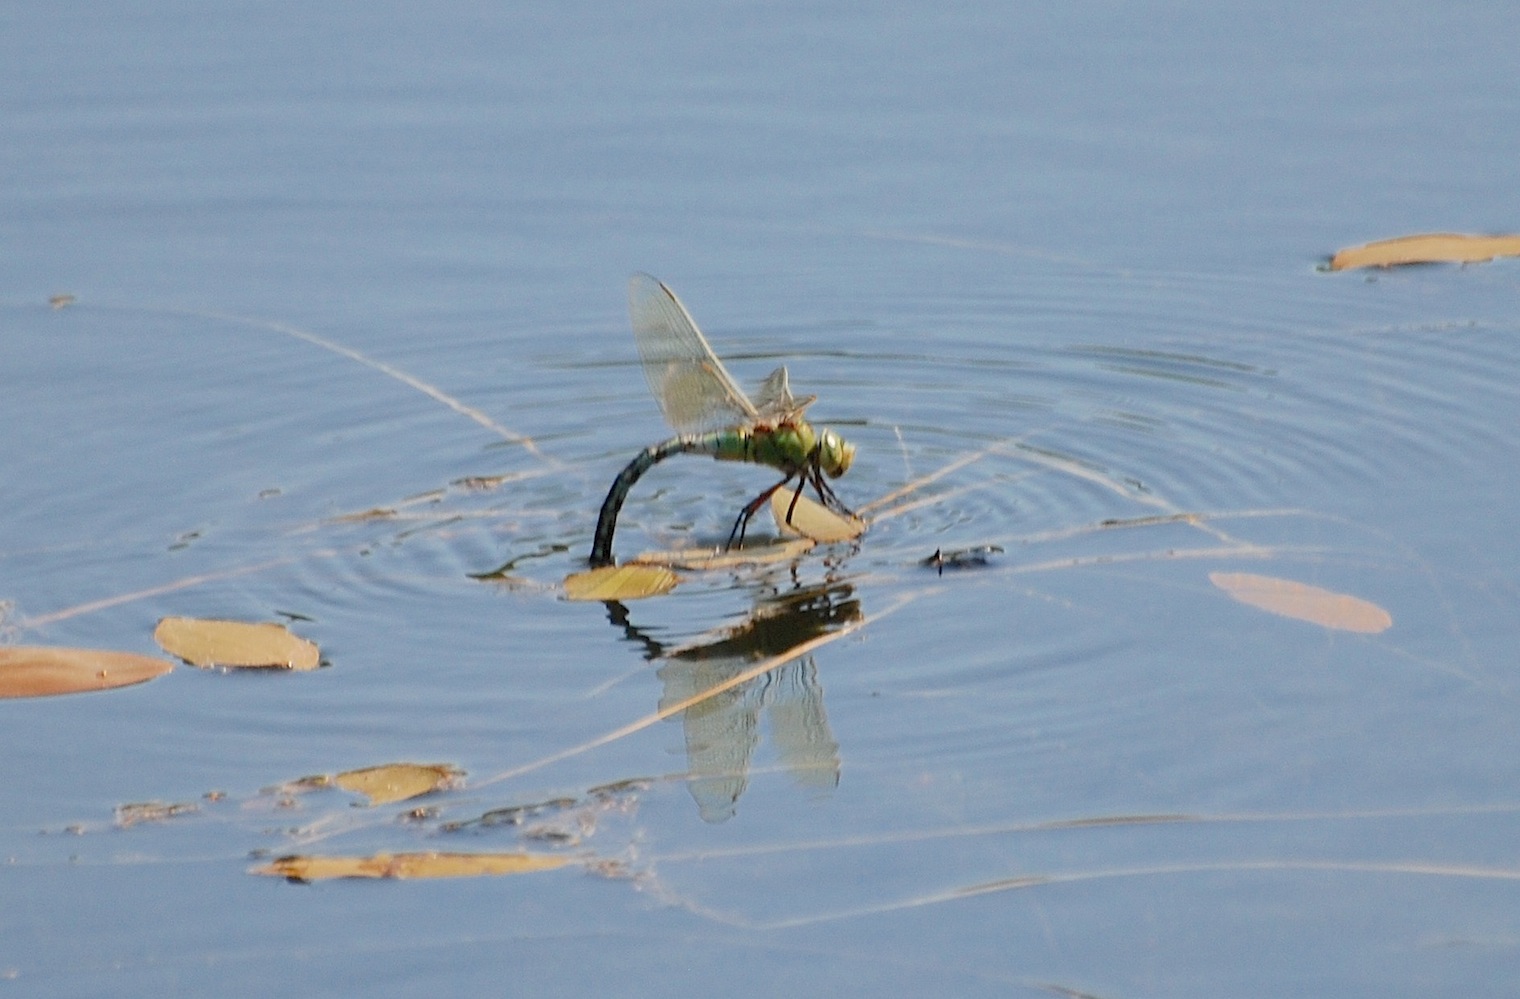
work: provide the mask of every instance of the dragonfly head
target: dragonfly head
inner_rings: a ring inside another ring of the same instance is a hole
[[[856,449],[854,445],[843,440],[834,431],[825,429],[819,434],[817,447],[819,467],[831,478],[836,478],[846,473],[852,464]]]

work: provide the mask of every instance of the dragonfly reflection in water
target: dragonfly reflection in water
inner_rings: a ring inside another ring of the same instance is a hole
[[[785,366],[777,368],[761,385],[758,405],[750,401],[724,367],[671,289],[647,274],[635,274],[629,285],[630,316],[646,377],[667,421],[679,435],[645,449],[617,476],[601,508],[589,562],[594,568],[614,564],[611,548],[618,513],[633,485],[655,464],[676,453],[708,454],[718,460],[749,462],[774,467],[785,476],[742,509],[729,536],[728,547],[742,543],[748,521],[773,494],[795,478],[800,483],[785,518],[790,525],[802,488],[810,483],[826,507],[845,516],[851,516],[824,479],[842,476],[852,463],[856,449],[831,430],[815,430],[802,416],[815,397],[796,399],[791,395]]]
[[[797,785],[821,793],[837,787],[840,770],[839,747],[830,730],[815,662],[809,657],[788,663],[752,681],[703,700],[681,712],[688,771],[688,788],[705,822],[718,823],[731,818],[748,783],[751,759],[759,743],[762,708],[779,762]],[[762,600],[742,623],[672,651],[629,622],[626,607],[609,603],[613,623],[623,628],[628,638],[643,645],[649,658],[664,660],[657,673],[663,684],[661,709],[721,685],[761,661],[860,619],[863,610],[850,585],[830,584],[801,589]]]

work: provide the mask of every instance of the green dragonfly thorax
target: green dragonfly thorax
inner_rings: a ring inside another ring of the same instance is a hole
[[[713,455],[718,460],[749,462],[769,466],[788,473],[794,473],[806,467],[817,444],[817,434],[807,421],[793,420],[771,427],[764,426],[736,427],[713,435]]]
[[[749,462],[769,466],[790,474],[800,472],[816,459],[823,472],[833,479],[841,476],[850,468],[856,449],[831,430],[816,431],[805,419],[791,419],[772,427],[761,426],[734,428],[711,435],[710,451],[717,460]]]

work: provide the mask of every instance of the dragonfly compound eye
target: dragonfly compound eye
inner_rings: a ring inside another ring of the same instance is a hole
[[[844,441],[831,430],[825,430],[820,436],[820,464],[825,473],[834,478],[841,476],[847,472],[852,464],[856,449],[854,445]]]

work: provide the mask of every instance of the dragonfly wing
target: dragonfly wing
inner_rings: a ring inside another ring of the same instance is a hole
[[[799,414],[816,399],[816,395],[797,399],[790,392],[788,374],[785,365],[774,370],[762,383],[757,392],[756,401],[757,408],[762,417],[768,419],[780,419]]]
[[[662,283],[647,274],[635,274],[629,284],[630,315],[646,377],[668,423],[679,432],[690,433],[756,422],[760,415],[718,359],[678,298]]]

